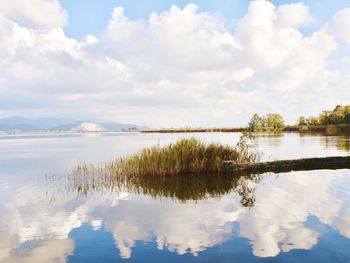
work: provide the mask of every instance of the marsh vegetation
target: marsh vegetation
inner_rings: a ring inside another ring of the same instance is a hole
[[[259,161],[260,155],[250,142],[252,138],[248,133],[243,133],[238,142],[235,146],[225,145],[214,143],[207,144],[195,138],[185,139],[181,139],[164,147],[157,145],[142,150],[138,153],[120,158],[112,162],[96,164],[89,164],[83,163],[77,166],[73,170],[73,174],[96,174],[121,177],[146,176],[158,176],[181,175],[191,174],[218,173],[222,171],[224,161],[232,161],[237,164],[242,163],[251,163]]]
[[[307,118],[303,116],[299,117],[298,125],[301,126],[316,126],[337,125],[349,125],[350,123],[350,105],[338,105],[332,110],[325,110],[320,113],[318,117],[311,117]]]

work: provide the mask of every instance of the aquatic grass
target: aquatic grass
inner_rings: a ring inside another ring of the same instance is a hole
[[[250,163],[258,161],[260,156],[249,144],[250,137],[246,134],[243,134],[236,146],[224,145],[217,143],[213,143],[207,144],[195,138],[185,139],[181,139],[164,147],[157,145],[144,149],[137,153],[132,155],[122,157],[110,163],[102,163],[97,165],[82,163],[74,168],[74,172],[84,175],[99,174],[103,176],[151,176],[159,176],[210,173],[218,173],[222,172],[223,164],[224,161],[232,161],[237,164],[244,163]]]
[[[121,158],[113,163],[114,169],[125,175],[135,175],[139,176],[156,175],[164,176],[169,175],[189,174],[212,173],[221,173],[223,162],[229,160],[238,163],[256,162],[259,158],[259,154],[251,149],[248,144],[248,139],[245,134],[235,146],[223,145],[216,143],[206,144],[196,138],[182,139],[165,147],[155,146],[148,148],[142,150],[137,154]]]

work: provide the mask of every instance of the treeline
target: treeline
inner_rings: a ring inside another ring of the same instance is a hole
[[[325,110],[317,117],[311,117],[307,118],[303,116],[300,116],[297,125],[291,126],[285,126],[284,120],[281,115],[276,113],[263,115],[255,114],[252,117],[248,125],[250,131],[256,132],[263,131],[279,131],[291,129],[299,129],[305,126],[318,126],[339,125],[343,125],[345,124],[350,125],[350,105],[338,105],[332,110]]]
[[[331,111],[327,110],[323,111],[318,117],[313,117],[305,118],[304,116],[300,116],[299,118],[298,125],[301,126],[307,126],[314,125],[312,126],[327,125],[349,124],[350,124],[350,105],[344,105],[346,106],[338,105]]]
[[[263,131],[279,131],[283,130],[285,126],[283,117],[279,114],[275,113],[271,114],[268,114],[263,116],[257,115],[259,114],[254,114],[250,121],[248,125],[249,126],[249,130],[256,132]]]

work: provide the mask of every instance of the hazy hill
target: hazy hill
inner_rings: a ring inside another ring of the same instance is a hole
[[[26,131],[32,131],[49,130],[53,127],[61,125],[68,122],[72,122],[74,121],[68,119],[52,118],[39,118],[33,119],[18,117],[9,117],[11,118],[6,118],[0,119],[0,130],[3,130],[8,132],[17,129],[17,130]]]
[[[18,117],[11,117],[9,118],[4,118],[0,119],[0,130],[7,132],[11,132],[17,130],[24,132],[49,131],[63,131],[86,132],[92,132],[115,131],[130,130],[147,129],[147,127],[141,126],[135,124],[111,122],[96,122],[76,120],[59,118],[37,118],[33,119]]]
[[[95,123],[89,122],[83,122],[78,125],[70,129],[70,131],[75,132],[104,132],[108,130],[106,129],[100,125]]]

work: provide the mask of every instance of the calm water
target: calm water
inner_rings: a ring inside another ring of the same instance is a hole
[[[223,133],[191,134],[159,134],[115,133],[109,134],[27,136],[0,136],[0,262],[350,262],[350,170],[330,170],[269,174],[246,178],[210,177],[181,179],[177,178],[168,181],[144,182],[117,190],[97,189],[82,195],[68,184],[65,176],[72,166],[82,161],[91,162],[109,161],[118,156],[133,152],[156,143],[162,145],[183,137],[195,136],[207,141],[214,141],[234,144],[238,139],[239,134]],[[263,152],[265,160],[350,154],[350,137],[300,136],[291,132],[279,135],[259,135],[255,142],[259,150]]]

